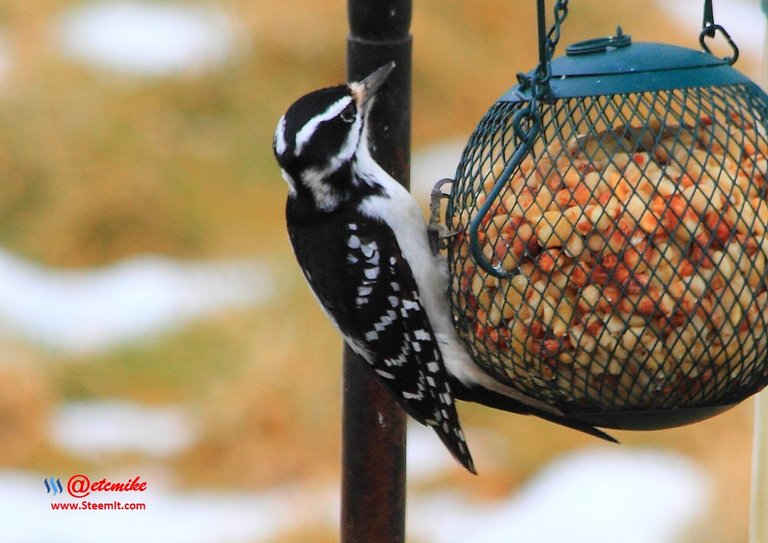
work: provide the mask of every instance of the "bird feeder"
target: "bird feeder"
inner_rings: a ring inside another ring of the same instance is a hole
[[[567,11],[567,1],[557,0],[554,26],[545,33],[544,0],[539,0],[539,65],[495,102],[478,124],[462,155],[446,212],[446,225],[455,235],[449,239],[450,298],[455,325],[478,365],[494,378],[581,421],[608,428],[651,429],[678,426],[716,415],[762,389],[768,381],[768,290],[765,279],[768,256],[768,97],[757,85],[732,67],[739,53],[726,31],[713,21],[711,0],[706,1],[700,51],[658,43],[636,43],[619,29],[611,36],[569,45],[564,56],[552,58]],[[728,42],[732,53],[727,59],[714,56],[707,45],[713,37]]]

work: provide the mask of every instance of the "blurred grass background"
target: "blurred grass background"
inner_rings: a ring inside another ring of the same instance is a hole
[[[132,255],[155,253],[190,259],[254,255],[280,270],[279,291],[270,303],[254,309],[228,312],[165,336],[90,355],[63,355],[7,338],[0,342],[0,465],[49,473],[89,468],[46,441],[46,422],[53,405],[66,400],[119,398],[149,404],[183,403],[191,406],[203,421],[203,440],[170,460],[167,467],[187,487],[256,489],[280,483],[319,481],[338,476],[340,402],[340,342],[304,285],[290,253],[283,218],[285,188],[272,158],[271,143],[275,122],[293,100],[309,90],[343,81],[346,26],[346,3],[336,0],[220,0],[214,4],[235,14],[245,33],[238,55],[224,66],[201,74],[149,79],[97,70],[58,55],[54,22],[76,0],[0,0],[0,24],[14,58],[5,82],[0,85],[0,246],[39,263],[60,268],[98,267]],[[414,151],[445,139],[466,138],[487,107],[537,61],[533,1],[418,0],[414,5]],[[624,444],[672,449],[693,457],[714,478],[716,503],[700,528],[707,541],[738,542],[746,541],[751,437],[751,401],[724,415],[692,427],[653,433],[615,432]],[[465,405],[461,409],[471,444],[492,431],[495,441],[475,454],[481,477],[470,477],[457,468],[430,485],[459,487],[480,501],[505,496],[558,454],[597,443],[591,438],[543,422]],[[561,44],[612,33],[618,23],[637,40],[671,42],[696,47],[696,39],[663,19],[650,2],[574,0]],[[336,539],[326,528],[299,527],[279,541],[324,542]],[[134,460],[110,458],[112,464]]]

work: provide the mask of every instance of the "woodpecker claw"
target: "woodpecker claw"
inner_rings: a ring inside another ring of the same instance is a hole
[[[436,256],[441,251],[447,248],[447,240],[458,235],[459,232],[450,232],[440,219],[441,201],[450,197],[441,191],[444,185],[453,183],[453,179],[449,178],[443,178],[437,182],[431,192],[430,205],[430,218],[427,230],[431,250]]]
[[[436,183],[431,192],[430,205],[431,218],[430,219],[430,224],[440,222],[440,214],[441,200],[450,196],[445,194],[441,191],[444,185],[453,183],[453,179],[449,178],[443,178]]]

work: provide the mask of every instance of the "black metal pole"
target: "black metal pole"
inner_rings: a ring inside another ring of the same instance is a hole
[[[361,360],[349,348],[345,348],[344,359],[341,525],[341,543],[403,543],[405,539],[405,415]],[[373,156],[384,169],[405,186],[409,187],[411,99],[411,37],[409,32],[412,9],[411,0],[347,0],[350,31],[347,42],[347,74],[350,81],[360,80],[384,64],[394,60],[396,67],[379,92],[370,118]]]

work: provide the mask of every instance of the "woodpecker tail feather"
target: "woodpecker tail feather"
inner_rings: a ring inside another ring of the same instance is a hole
[[[457,425],[450,425],[448,421],[444,420],[442,424],[436,421],[427,421],[426,425],[432,428],[449,451],[454,458],[465,468],[474,475],[478,475],[477,474],[471,454],[469,450],[461,427]]]
[[[469,388],[456,380],[452,380],[451,385],[455,398],[464,401],[478,403],[492,408],[524,415],[533,415],[551,422],[577,430],[613,443],[619,443],[614,437],[592,426],[570,418],[565,415],[559,415],[542,411],[496,392],[479,387]]]

